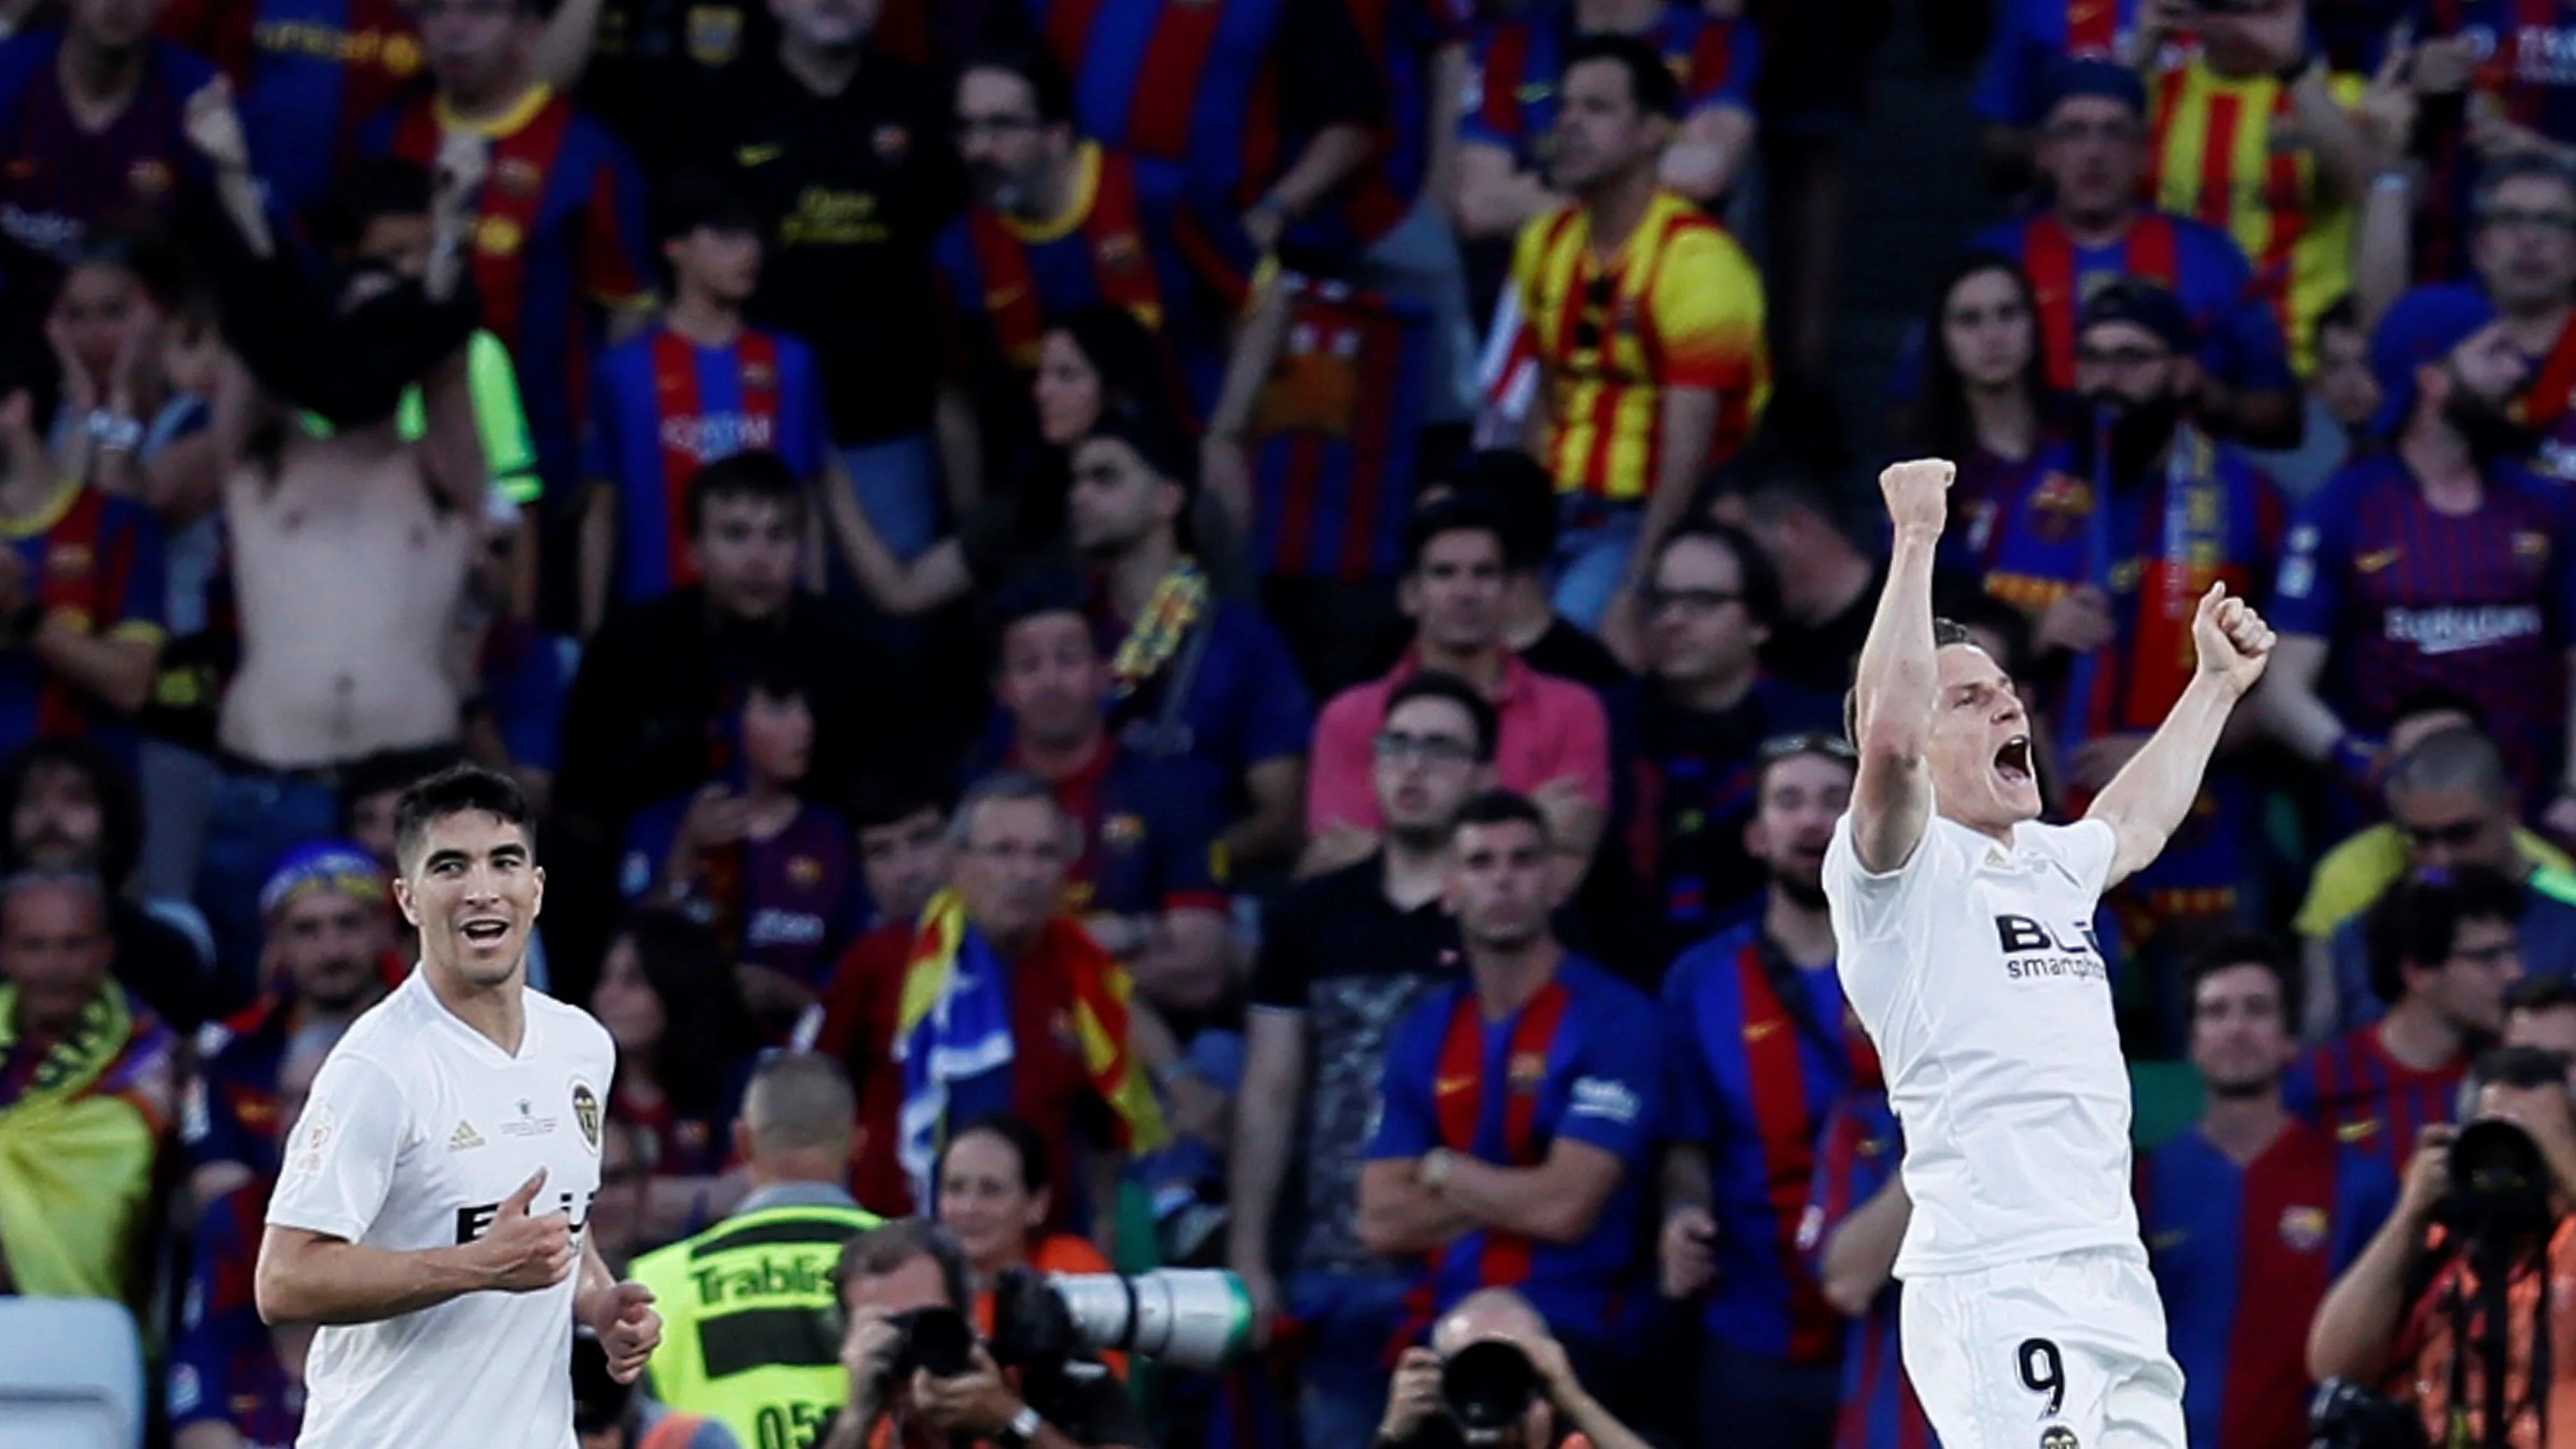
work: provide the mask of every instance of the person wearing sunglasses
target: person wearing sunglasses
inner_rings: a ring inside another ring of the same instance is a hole
[[[2384,794],[2391,829],[2397,833],[2409,871],[2486,870],[2511,884],[2518,903],[2512,917],[2526,955],[2537,972],[2576,970],[2576,877],[2528,853],[2515,814],[2515,796],[2501,752],[2490,737],[2473,727],[2453,727],[2427,736],[2395,761]],[[2310,941],[2311,989],[2318,983],[2315,963],[2320,952],[2330,964],[2323,984],[2334,1003],[2329,1013],[2309,1012],[2309,1021],[2334,1021],[2343,1032],[2363,1030],[2393,1015],[2393,998],[2376,988],[2367,914],[2358,914],[2338,925],[2328,939]]]

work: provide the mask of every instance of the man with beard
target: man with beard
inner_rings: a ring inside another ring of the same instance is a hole
[[[2193,676],[2191,625],[2197,600],[2217,581],[2239,598],[2256,598],[2275,558],[2287,511],[2271,484],[2230,447],[2207,436],[2186,409],[2201,376],[2190,318],[2174,293],[2129,280],[2104,287],[2087,303],[2077,335],[2076,381],[2093,425],[2039,468],[1997,509],[1986,589],[2033,617],[2036,644],[2059,680],[2042,704],[2077,811],[2135,756]],[[2130,885],[2132,903],[2145,912],[2139,937],[2186,920],[2230,913],[2247,870],[2255,800],[2248,781],[2221,769],[2210,774],[2184,828]],[[2230,735],[2250,734],[2251,716]]]
[[[2284,1078],[2297,1052],[2294,970],[2277,944],[2260,935],[2233,935],[2213,941],[2187,967],[2191,1057],[2209,1104],[2200,1122],[2144,1158],[2137,1178],[2141,1228],[2168,1319],[2172,1351],[2184,1370],[2189,1443],[2208,1449],[2261,1449],[2303,1441],[2310,1382],[2303,1356],[2308,1326],[2330,1283],[2351,1264],[2394,1206],[2397,1179],[2386,1165],[2291,1114],[2284,1102]]]
[[[1796,1247],[1821,1128],[1855,1072],[1820,868],[1836,822],[1849,805],[1855,768],[1852,749],[1837,734],[1789,735],[1764,742],[1745,844],[1770,878],[1760,915],[1682,955],[1666,980],[1662,1002],[1680,1035],[1666,1062],[1672,1118],[1663,1181],[1668,1198],[1660,1247],[1663,1290],[1673,1297],[1705,1293],[1699,1442],[1820,1449],[1832,1442],[1844,1324]]]
[[[260,897],[267,930],[262,977],[274,985],[258,1003],[207,1032],[199,1044],[206,1066],[190,1090],[182,1126],[190,1167],[189,1192],[200,1211],[225,1193],[254,1180],[270,1180],[280,1168],[279,1150],[289,1125],[279,1085],[290,1042],[307,1029],[343,1029],[379,1000],[400,977],[387,878],[373,858],[354,843],[326,840],[291,852],[272,875]]]
[[[1379,1121],[1360,1175],[1357,1229],[1361,1245],[1380,1255],[1420,1259],[1423,1304],[1436,1316],[1479,1288],[1516,1287],[1545,1319],[1583,1377],[1594,1382],[1634,1353],[1643,1193],[1658,1132],[1661,1022],[1643,994],[1560,945],[1548,922],[1553,848],[1546,816],[1527,798],[1497,789],[1467,800],[1452,835],[1443,896],[1456,918],[1468,972],[1426,998],[1398,1024],[1388,1044]]]
[[[183,930],[125,893],[136,871],[143,830],[143,806],[134,782],[94,740],[67,738],[33,740],[0,766],[0,876],[27,870],[95,874],[108,886],[108,929],[114,943],[116,978],[177,1032],[192,1032],[225,1004],[213,999],[205,951]]]
[[[955,139],[975,201],[943,230],[933,247],[945,322],[959,352],[938,404],[943,465],[957,487],[1024,468],[1036,436],[1028,401],[1046,328],[1083,307],[1106,304],[1127,310],[1165,341],[1183,369],[1200,412],[1214,407],[1229,349],[1227,326],[1246,301],[1259,256],[1237,219],[1204,195],[1182,188],[1178,174],[1141,165],[1132,154],[1077,133],[1074,88],[1052,57],[1039,48],[983,50],[965,61],[954,90]],[[997,446],[994,468],[984,468],[985,448]]]
[[[2554,830],[2576,829],[2576,796],[2561,777],[2570,707],[2565,654],[2576,626],[2576,543],[2563,490],[2527,473],[2519,462],[2531,436],[2507,412],[2530,369],[2485,297],[2465,287],[2435,286],[2410,291],[2392,307],[2373,337],[2373,363],[2384,399],[2373,430],[2391,446],[2349,465],[2304,504],[2291,532],[2277,585],[2280,656],[2257,698],[2271,730],[2303,758],[2328,764],[2359,791],[2372,789],[2386,729],[2398,702],[2427,689],[2451,689],[2483,711],[2526,803]]]

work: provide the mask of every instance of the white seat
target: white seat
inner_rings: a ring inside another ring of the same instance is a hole
[[[0,1449],[137,1449],[144,1427],[144,1373],[140,1339],[127,1309],[106,1300],[0,1298]]]

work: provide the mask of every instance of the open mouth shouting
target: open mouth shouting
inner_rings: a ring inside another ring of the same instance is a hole
[[[1995,770],[2007,785],[2017,787],[2035,784],[2030,737],[2026,735],[2016,735],[2005,742],[1994,757]]]
[[[471,943],[480,946],[489,946],[497,944],[506,938],[510,932],[510,923],[503,919],[488,917],[479,917],[464,922],[459,929],[461,934]]]

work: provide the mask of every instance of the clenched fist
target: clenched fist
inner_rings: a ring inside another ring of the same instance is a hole
[[[1956,465],[1943,459],[1906,460],[1891,465],[1881,473],[1880,484],[1891,520],[1900,534],[1910,531],[1939,535],[1947,520],[1947,493],[1956,475]]]
[[[2224,582],[2214,584],[2199,603],[2193,627],[2200,671],[2216,676],[2241,695],[2250,690],[2262,674],[2275,641],[2275,633],[2246,601],[2228,595]]]

